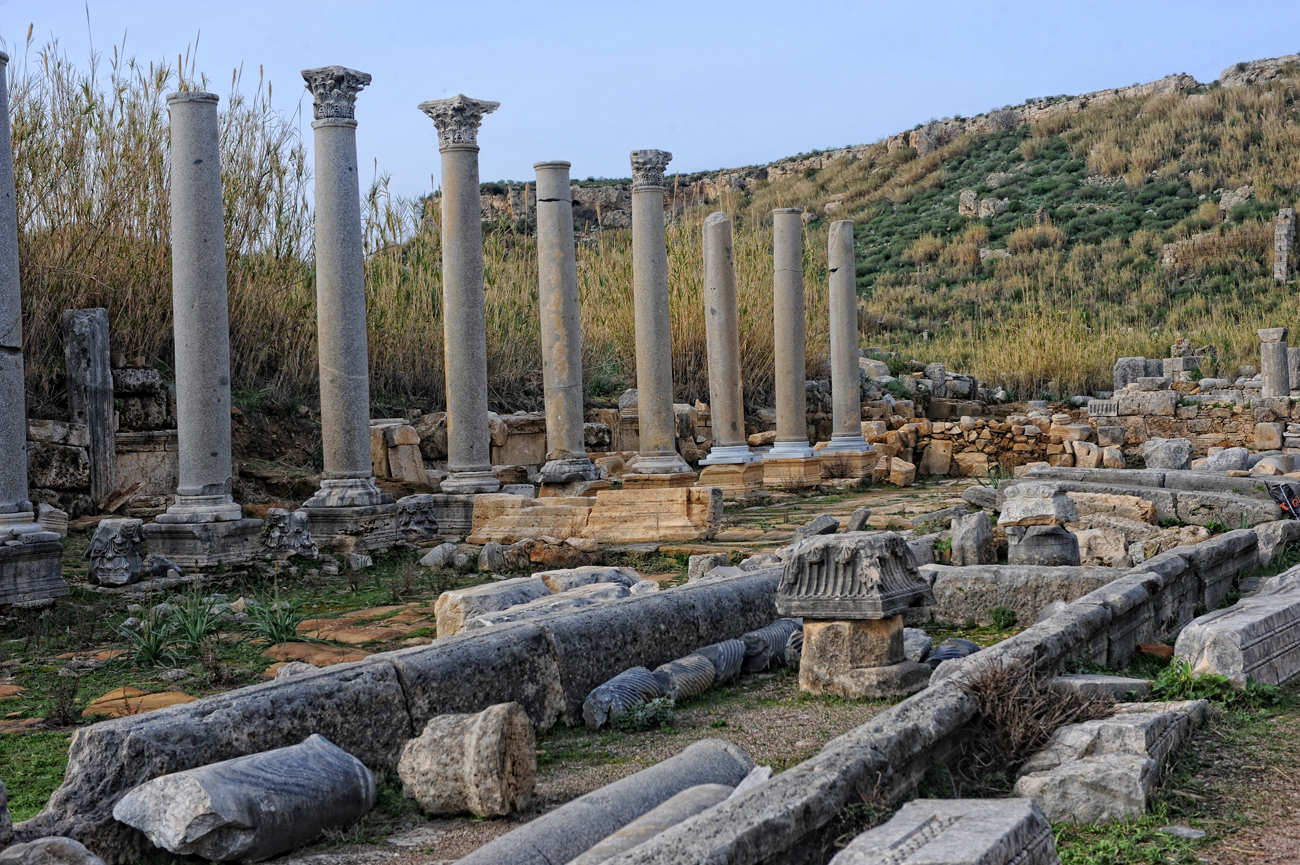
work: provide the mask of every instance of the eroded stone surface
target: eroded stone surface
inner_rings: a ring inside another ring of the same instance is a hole
[[[1175,648],[1176,655],[1189,661],[1194,672],[1224,675],[1237,687],[1245,687],[1249,679],[1272,685],[1282,684],[1300,675],[1300,568],[1293,568],[1261,589],[1258,594],[1243,599],[1231,607],[1214,611],[1195,620],[1180,633]]]
[[[1040,808],[1033,802],[1010,800],[948,800],[918,799],[907,803],[886,823],[861,834],[831,860],[832,865],[1014,865],[1059,865],[1051,827]]]
[[[471,618],[487,613],[501,611],[514,606],[528,603],[551,594],[550,590],[541,578],[534,576],[515,578],[463,589],[444,592],[435,603],[434,607],[439,638],[461,633]]]

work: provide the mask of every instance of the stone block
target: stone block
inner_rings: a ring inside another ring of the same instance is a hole
[[[1103,449],[1096,445],[1085,441],[1075,441],[1073,445],[1073,451],[1076,466],[1082,468],[1095,468],[1101,465],[1103,457]]]
[[[1108,469],[1124,469],[1126,466],[1126,462],[1122,453],[1118,447],[1105,447],[1102,452],[1102,466]]]
[[[402,751],[397,768],[405,796],[416,800],[426,813],[438,815],[470,813],[480,817],[505,816],[526,806],[532,795],[536,777],[537,757],[533,728],[528,716],[517,703],[497,704],[476,714],[449,714],[437,716],[428,722],[420,736],[407,742]]]
[[[312,539],[320,548],[340,553],[363,552],[371,550],[387,550],[404,538],[403,525],[414,526],[396,503],[373,505],[313,507],[301,507],[298,512],[305,515]],[[427,499],[419,509],[427,519],[434,512]]]
[[[1172,390],[1128,392],[1116,395],[1119,416],[1140,416],[1171,417],[1175,415],[1180,393]]]
[[[1146,376],[1147,366],[1147,359],[1143,357],[1125,357],[1117,359],[1113,369],[1113,391],[1118,392],[1123,390],[1128,385],[1135,382],[1138,378]]]
[[[917,467],[918,473],[922,475],[949,475],[952,463],[953,447],[951,441],[937,440],[931,440],[922,453],[921,461]]]
[[[965,451],[954,454],[953,459],[958,475],[965,477],[983,477],[988,475],[990,466],[987,454],[974,451]]]
[[[960,567],[937,565],[923,566],[919,569],[923,577],[930,583],[937,602],[930,610],[935,620],[943,623],[960,624],[970,620],[982,625],[991,624],[990,610],[1000,607],[1012,610],[1022,625],[1034,623],[1042,609],[1057,601],[1072,602],[1103,586],[1115,578],[1115,570],[1104,567],[1027,566],[992,564]]]
[[[1144,444],[1142,454],[1148,470],[1189,470],[1193,451],[1192,443],[1184,438],[1151,438]]]
[[[497,581],[483,585],[443,592],[435,603],[434,609],[437,626],[437,633],[440,638],[460,633],[465,630],[467,622],[473,617],[490,612],[502,611],[513,606],[524,604],[553,594],[542,578],[531,576]]]
[[[607,583],[619,584],[631,588],[641,581],[639,574],[630,568],[610,566],[582,566],[574,568],[537,572],[531,578],[541,579],[552,593],[567,592],[584,586]],[[726,564],[727,556],[722,553],[722,564]],[[692,560],[698,557],[692,556]]]
[[[889,666],[905,660],[902,617],[899,615],[884,619],[862,619],[842,621],[804,620],[804,643],[800,664],[801,676],[806,673],[811,679],[827,681],[844,672],[856,668]]]
[[[179,481],[179,444],[177,430],[117,432],[114,439],[116,455],[116,476],[119,487],[125,489],[140,483],[136,494],[140,496],[158,496],[174,494]]]
[[[665,474],[647,474],[631,472],[627,472],[622,475],[623,488],[627,491],[638,490],[661,490],[686,488],[695,486],[698,481],[698,475],[693,472],[681,472]]]
[[[1008,563],[1013,565],[1078,566],[1080,562],[1078,538],[1060,525],[1007,526],[1008,546]]]
[[[1250,453],[1245,447],[1233,447],[1208,455],[1206,466],[1206,471],[1240,471],[1246,469]]]
[[[1077,540],[1081,566],[1103,566],[1121,568],[1131,567],[1133,563],[1129,554],[1129,544],[1123,531],[1117,528],[1099,527],[1100,528],[1078,529],[1073,532]]]
[[[0,606],[12,604],[31,604],[68,595],[71,590],[62,576],[61,566],[63,549],[62,544],[56,541],[11,545],[0,545]]]
[[[925,664],[904,660],[896,664],[878,667],[864,667],[847,669],[827,676],[815,676],[804,671],[808,669],[802,660],[800,666],[800,688],[803,692],[817,694],[829,694],[847,699],[886,699],[910,695],[922,690],[928,685],[932,672],[931,668]]]
[[[992,522],[987,513],[980,512],[964,516],[958,516],[953,519],[951,529],[951,564],[955,566],[996,564],[996,548],[994,542]]]
[[[764,471],[762,462],[755,461],[743,464],[723,464],[706,466],[702,471],[697,482],[697,486],[706,487],[712,486],[721,489],[724,500],[744,500],[759,494],[764,490]]]
[[[183,570],[203,572],[245,565],[257,558],[261,550],[260,534],[264,525],[262,519],[247,519],[204,523],[147,523],[142,530],[151,554],[157,554],[173,562]]]
[[[796,490],[821,485],[821,457],[815,456],[807,458],[778,458],[764,457],[762,463],[765,488],[779,490]]]
[[[787,558],[777,596],[777,607],[781,615],[829,620],[888,618],[903,613],[907,608],[934,603],[929,586],[919,574],[905,540],[893,532],[859,532],[809,538],[795,545]]]
[[[467,540],[475,545],[493,542],[509,544],[528,538],[551,537],[562,540],[574,537],[582,537],[597,499],[589,496],[566,497],[551,497],[532,499],[508,494],[496,493],[473,496],[473,526]],[[605,491],[597,495],[609,494]]]
[[[916,475],[916,468],[912,463],[893,457],[890,461],[890,470],[886,480],[891,484],[898,487],[907,487],[913,485]]]
[[[1257,450],[1277,450],[1282,448],[1286,425],[1282,423],[1258,423],[1255,427],[1255,438],[1254,445]]]
[[[1101,674],[1065,674],[1053,678],[1048,684],[1053,690],[1081,695],[1086,698],[1107,698],[1120,701],[1145,698],[1150,694],[1152,682],[1148,680]]]
[[[828,514],[820,514],[795,530],[793,540],[797,541],[816,536],[834,534],[839,531],[839,521]]]
[[[1078,519],[1078,514],[1073,502],[1062,488],[1054,484],[1022,481],[1008,488],[1002,496],[1002,505],[998,523],[999,527],[1024,526],[1044,526],[1061,525]]]
[[[1155,506],[1152,501],[1133,495],[1081,492],[1070,491],[1066,494],[1074,505],[1079,518],[1097,514],[1156,525],[1157,519]]]
[[[417,444],[401,444],[388,447],[387,460],[389,475],[392,479],[425,485],[428,481],[421,453]],[[410,429],[410,427],[405,427],[397,429]]]
[[[373,808],[377,788],[374,774],[360,761],[319,735],[312,735],[300,744],[262,752],[158,777],[130,791],[113,808],[114,818],[143,832],[157,846],[179,855],[195,855],[211,860],[256,862],[299,847],[315,839],[323,830],[351,825]]]
[[[1123,445],[1126,435],[1126,429],[1122,426],[1097,426],[1097,443],[1104,448],[1109,447],[1119,448]]]
[[[5,847],[0,849],[0,865],[105,865],[104,860],[95,855],[79,842],[70,838],[53,836],[41,838],[31,841],[10,846],[4,841]]]
[[[906,803],[887,823],[860,834],[831,860],[831,865],[1006,865],[1059,865],[1052,829],[1040,808],[1031,801],[984,799],[918,799]]]
[[[1175,655],[1187,659],[1196,673],[1225,675],[1236,687],[1245,687],[1248,679],[1279,686],[1300,674],[1300,569],[1294,568],[1284,574],[1275,587],[1243,599],[1231,607],[1214,611],[1195,620],[1180,633],[1175,648]]]
[[[61,490],[78,490],[90,488],[91,464],[87,447],[35,441],[27,441],[28,476],[31,487]]]
[[[1097,399],[1092,399],[1087,404],[1086,409],[1089,417],[1116,417],[1119,413],[1119,405],[1117,400],[1109,399],[1105,400]]]
[[[591,510],[583,536],[605,543],[634,543],[698,540],[711,539],[720,529],[723,506],[722,491],[716,487],[608,490],[597,493],[595,506]]]

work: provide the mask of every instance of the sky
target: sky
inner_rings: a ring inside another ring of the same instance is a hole
[[[0,0],[0,36],[12,58],[21,58],[30,24],[34,48],[53,37],[72,60],[83,62],[92,50],[110,54],[115,43],[142,61],[173,58],[197,43],[196,64],[220,96],[228,93],[232,70],[242,65],[246,89],[261,68],[273,85],[274,105],[291,116],[301,108],[301,129],[310,144],[310,105],[299,70],[338,63],[374,76],[357,103],[359,162],[391,176],[391,189],[404,196],[433,189],[439,165],[434,124],[415,108],[420,101],[461,94],[502,103],[479,130],[481,179],[532,180],[534,162],[561,159],[573,162],[573,177],[627,177],[631,149],[662,148],[675,154],[670,171],[688,172],[763,163],[810,150],[872,142],[931,119],[974,114],[1029,98],[1118,87],[1183,71],[1206,83],[1235,62],[1300,52],[1300,4],[1290,0],[1050,3],[1036,2],[841,2],[837,0],[718,2],[518,2],[475,0],[409,2],[120,0]]]

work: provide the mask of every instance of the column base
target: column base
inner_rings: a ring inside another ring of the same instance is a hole
[[[391,495],[380,490],[375,483],[375,478],[359,478],[323,479],[319,490],[303,503],[304,508],[321,508],[360,507],[392,504],[394,500]]]
[[[164,512],[155,518],[155,523],[170,524],[193,524],[243,521],[242,507],[233,501],[230,494],[207,496],[195,496],[177,495],[177,501]]]
[[[538,498],[565,497],[594,497],[598,491],[612,489],[609,480],[594,479],[592,480],[581,480],[564,483],[551,483],[543,480],[539,488]]]
[[[859,435],[833,435],[831,440],[826,444],[825,451],[829,453],[853,453],[857,454],[874,452],[874,447],[867,443],[864,436]]]
[[[841,450],[833,450],[828,446],[820,449],[818,453],[822,461],[821,476],[826,479],[871,477],[881,455],[874,450],[864,452]]]
[[[671,475],[691,472],[690,467],[677,452],[674,451],[668,454],[654,454],[638,455],[634,465],[635,473],[639,475],[653,475],[658,474]]]
[[[63,547],[54,533],[45,532],[35,525],[37,531],[24,533],[27,539],[49,535],[54,539],[34,540],[19,544],[0,546],[0,605],[34,605],[69,594],[70,589],[61,572]],[[11,527],[0,526],[0,533]]]
[[[711,448],[706,458],[699,461],[701,466],[735,464],[747,464],[759,460],[758,456],[752,452],[747,445],[716,447]]]
[[[806,440],[792,442],[776,441],[769,452],[763,455],[763,460],[774,459],[805,459],[815,456],[813,448],[809,446]]]
[[[822,457],[812,456],[805,458],[776,458],[766,455],[762,463],[764,484],[768,489],[785,490],[803,489],[819,485],[821,481],[821,471]]]
[[[582,536],[603,543],[636,543],[705,540],[714,537],[720,528],[723,508],[721,491],[710,486],[685,489],[613,490],[600,493],[588,516]]]
[[[445,538],[463,538],[472,532],[475,495],[439,493],[431,495],[430,507],[437,521],[439,536]]]
[[[688,470],[684,472],[647,474],[643,473],[626,473],[622,475],[623,490],[646,489],[656,489],[687,488],[696,486],[698,478],[695,472]],[[641,464],[639,460],[635,467],[640,468]]]
[[[398,505],[393,503],[386,504],[348,507],[312,507],[305,505],[299,510],[306,514],[313,539],[320,548],[336,552],[362,552],[387,550],[404,538],[399,528],[400,515]]]
[[[540,471],[542,484],[558,485],[584,481],[593,481],[599,479],[599,471],[585,455],[580,457],[553,459],[548,460],[542,467]]]
[[[163,556],[185,571],[209,572],[222,567],[237,567],[249,564],[260,556],[262,549],[260,539],[263,521],[259,519],[244,519],[198,522],[163,522],[160,515],[157,521],[143,526],[143,532],[151,553]]]
[[[697,486],[716,486],[722,490],[724,499],[735,500],[744,500],[760,494],[764,491],[764,463],[757,461],[740,464],[727,464],[709,465],[700,474]]]
[[[494,493],[500,490],[500,482],[490,470],[488,471],[454,472],[441,482],[441,489],[446,493],[457,495],[470,495],[478,493]]]
[[[905,660],[903,652],[903,616],[897,615],[889,618],[866,620],[804,620],[804,641],[799,670],[800,690],[810,693],[827,693],[854,699],[866,698],[877,699],[908,695],[927,687],[931,673],[929,666]]]

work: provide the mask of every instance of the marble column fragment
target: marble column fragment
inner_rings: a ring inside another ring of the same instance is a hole
[[[69,593],[61,574],[62,545],[57,534],[43,529],[35,520],[32,503],[28,498],[27,441],[16,203],[6,73],[8,55],[0,51],[0,605],[35,601]]]
[[[1288,365],[1288,379],[1292,391],[1300,390],[1300,348],[1288,347],[1287,351]]]
[[[1288,350],[1287,343],[1288,327],[1259,329],[1257,333],[1261,341],[1261,370],[1262,380],[1261,397],[1268,398],[1289,396],[1290,391]]]
[[[1291,278],[1291,261],[1293,256],[1296,233],[1296,211],[1292,208],[1281,208],[1278,213],[1275,220],[1274,251],[1273,275],[1275,280],[1285,282]]]
[[[451,98],[427,101],[417,107],[432,119],[437,129],[441,159],[444,348],[447,403],[448,466],[450,475],[441,485],[443,492],[465,494],[496,492],[501,486],[491,469],[488,415],[486,321],[477,132],[484,116],[496,110],[501,103],[467,98],[462,94]]]
[[[369,373],[364,262],[356,138],[355,95],[371,82],[371,75],[340,66],[303,70],[306,87],[313,95],[315,179],[315,252],[323,459],[324,467],[320,489],[304,503],[305,507],[356,507],[390,504],[394,499],[376,486],[371,466]]]
[[[544,483],[559,484],[597,479],[600,474],[586,454],[584,430],[581,334],[569,161],[536,162],[537,198],[536,212],[538,245],[540,318],[548,450],[541,474]]]
[[[764,459],[805,459],[815,456],[809,444],[807,429],[806,385],[805,305],[803,273],[802,211],[796,207],[773,210],[775,390],[776,394],[777,434],[774,446]]]
[[[669,152],[658,150],[636,150],[631,153],[632,175],[633,281],[640,455],[635,464],[635,475],[679,475],[688,485],[694,482],[693,473],[676,449],[676,426],[673,404],[671,329],[664,210],[664,171],[672,157]]]
[[[838,220],[830,225],[828,247],[829,283],[829,317],[832,393],[832,438],[827,447],[828,452],[866,453],[875,450],[865,441],[861,426],[861,375],[859,361],[858,317],[853,233],[854,223],[850,220]]]
[[[704,295],[710,392],[710,408],[714,441],[708,457],[700,461],[701,465],[742,464],[755,461],[757,457],[749,450],[745,433],[740,356],[738,307],[734,268],[734,251],[732,222],[726,213],[716,212],[706,218],[703,229]]]
[[[107,310],[102,308],[65,310],[62,318],[65,364],[70,415],[73,422],[87,425],[89,437],[91,499],[101,501],[116,489],[116,472],[114,388],[110,365],[109,322]]]

